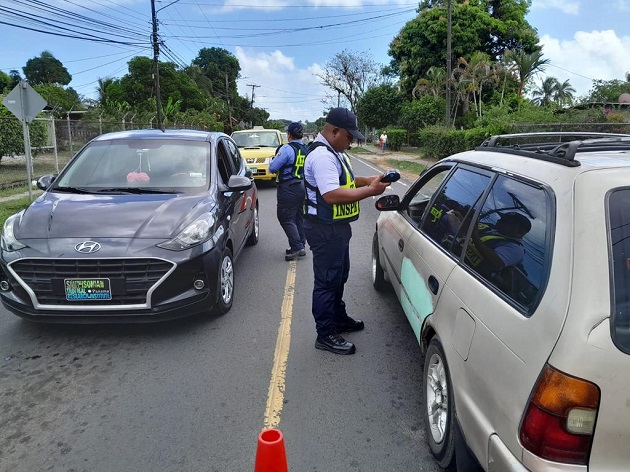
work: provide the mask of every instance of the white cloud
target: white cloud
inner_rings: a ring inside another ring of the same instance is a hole
[[[586,32],[582,31],[576,32],[571,40],[560,40],[547,35],[541,37],[540,42],[543,47],[544,57],[550,59],[550,64],[547,68],[545,75],[555,77],[561,81],[568,79],[576,91],[576,97],[585,95],[592,88],[592,79],[609,80],[615,79],[624,80],[626,71],[630,71],[630,56],[627,52],[630,48],[630,36],[619,36],[612,30]]]
[[[561,0],[537,0],[532,3],[532,8],[543,9],[557,9],[562,11],[563,13],[573,15],[579,15],[580,5],[579,1]]]
[[[271,53],[257,52],[249,52],[238,46],[235,51],[235,55],[239,62],[243,79],[238,81],[239,95],[251,97],[252,89],[251,85],[256,85],[254,93],[254,107],[266,109],[270,114],[270,119],[286,119],[298,121],[314,121],[322,115],[322,111],[325,107],[320,100],[326,96],[326,88],[320,84],[317,75],[322,73],[321,67],[317,64],[313,64],[304,69],[296,66],[295,59],[278,50]]]

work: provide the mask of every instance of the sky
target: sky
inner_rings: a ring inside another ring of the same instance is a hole
[[[156,0],[155,5],[163,47],[160,52],[160,61],[171,61],[183,67],[189,65],[201,48],[219,47],[228,50],[240,61],[241,77],[237,82],[239,94],[251,99],[253,90],[255,106],[266,109],[272,119],[286,119],[296,121],[314,121],[337,101],[316,77],[336,54],[345,51],[362,55],[384,66],[392,60],[388,55],[389,44],[406,23],[416,16],[417,0],[302,0],[298,2],[286,0]],[[69,85],[86,98],[95,98],[98,78],[121,78],[127,71],[127,62],[135,56],[153,57],[151,39],[151,0],[0,0],[0,70],[7,73],[14,69],[20,72],[28,60],[48,51],[61,61],[73,77]],[[630,68],[630,30],[627,26],[630,15],[630,0],[533,0],[526,19],[538,32],[544,57],[551,60],[545,72],[534,80],[538,83],[546,76],[569,81],[579,97],[588,94],[594,80],[624,79]]]

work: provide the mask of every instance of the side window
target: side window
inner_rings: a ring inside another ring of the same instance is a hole
[[[477,172],[464,168],[457,168],[436,196],[424,217],[421,229],[432,239],[441,246],[459,257],[462,253],[463,243],[472,219],[475,209],[491,180],[491,175]]]
[[[547,266],[548,211],[549,201],[548,196],[544,189],[500,175],[494,183],[471,230],[465,253],[464,263],[494,286],[526,309],[532,309],[545,282]]]
[[[232,174],[231,159],[230,154],[226,147],[226,140],[220,140],[217,145],[217,164],[219,173],[224,183],[227,184],[229,178]]]
[[[441,170],[430,178],[430,179],[417,187],[412,187],[404,198],[409,201],[405,211],[410,219],[419,227],[423,215],[429,202],[437,190],[452,168],[450,167]]]
[[[614,305],[612,310],[613,338],[617,346],[627,353],[630,353],[630,189],[619,189],[610,194],[608,203],[610,236],[610,253],[611,273]]]
[[[224,143],[225,142],[228,149],[229,154],[233,169],[235,174],[240,174],[244,164],[241,156],[235,144],[230,140],[225,139]]]

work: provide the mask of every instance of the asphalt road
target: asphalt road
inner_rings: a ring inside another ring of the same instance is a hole
[[[274,374],[274,356],[287,293],[293,296],[285,371],[280,385],[283,401],[276,415],[283,435],[291,472],[335,472],[438,471],[426,445],[421,420],[422,361],[420,348],[394,295],[376,293],[370,284],[371,242],[377,213],[370,198],[361,203],[361,218],[353,224],[351,248],[352,267],[345,297],[350,315],[365,320],[366,330],[346,336],[358,346],[354,356],[339,356],[314,349],[315,331],[310,308],[312,281],[311,252],[296,262],[295,281],[287,290],[289,264],[283,260],[286,238],[275,218],[275,187],[260,186],[261,234],[259,245],[246,249],[236,265],[236,293],[232,311],[222,317],[198,317],[160,324],[123,326],[67,326],[41,325],[21,320],[0,307],[0,471],[61,471],[192,471],[241,472],[253,470],[258,436],[265,424],[270,381]],[[355,160],[354,169],[360,176],[377,173]],[[393,184],[393,191],[403,195],[404,182]]]

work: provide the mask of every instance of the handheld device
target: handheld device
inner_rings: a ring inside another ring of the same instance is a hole
[[[386,171],[385,175],[381,178],[381,182],[389,183],[394,182],[395,182],[401,178],[400,174],[398,170],[394,169],[391,169]]]

